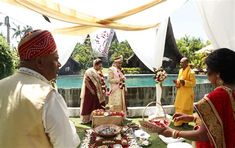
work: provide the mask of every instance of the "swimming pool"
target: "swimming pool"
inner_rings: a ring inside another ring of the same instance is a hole
[[[129,75],[126,75],[127,79],[126,80],[126,85],[128,88],[135,87],[155,87],[155,82],[153,78],[154,75],[152,74],[133,74]],[[82,76],[75,75],[71,75],[67,76],[59,76],[57,80],[58,89],[59,88],[81,88],[82,84],[83,78]],[[175,74],[168,74],[168,76],[166,80],[164,81],[163,86],[174,86],[173,80],[177,78],[177,75]],[[201,75],[197,75],[196,78],[196,83],[198,84],[202,84],[209,83],[207,76]],[[106,78],[106,84],[107,82],[107,76]]]

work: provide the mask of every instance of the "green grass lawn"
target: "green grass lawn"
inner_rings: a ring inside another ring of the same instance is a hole
[[[78,118],[70,118],[71,121],[74,122],[75,126],[76,126],[77,132],[81,140],[84,138],[85,130],[91,128],[91,125],[84,125],[80,124],[80,119]],[[166,148],[167,146],[158,136],[157,134],[153,133],[151,133],[150,141],[152,144],[147,148],[156,148],[156,145],[159,148]],[[175,129],[180,130],[192,130],[193,126],[193,125],[190,124],[190,126],[182,127],[175,128]],[[131,118],[132,120],[132,122],[139,124],[139,120],[142,118]],[[173,127],[173,124],[172,124],[169,126]],[[192,141],[185,141],[190,143]]]

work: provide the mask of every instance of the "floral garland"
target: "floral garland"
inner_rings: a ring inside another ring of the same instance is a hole
[[[121,80],[123,81],[119,82],[119,88],[122,89],[125,87],[125,80]],[[120,71],[124,77],[124,70],[125,69],[121,68]],[[121,78],[121,75],[119,73],[119,78]]]
[[[101,82],[102,92],[105,93],[107,92],[107,87],[105,83],[105,79],[103,74],[102,71],[98,71],[98,73],[100,77]]]
[[[155,74],[154,79],[156,83],[161,83],[167,78],[167,74],[165,70],[162,68],[158,68],[160,69],[153,68]]]

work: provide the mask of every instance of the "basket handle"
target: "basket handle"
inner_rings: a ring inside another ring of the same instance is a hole
[[[161,104],[155,101],[151,101],[153,102],[148,103],[144,110],[142,114],[142,118],[144,122],[144,116],[147,109],[151,104],[155,103],[159,105],[162,109],[164,114],[165,119],[166,117],[166,113],[164,109]]]

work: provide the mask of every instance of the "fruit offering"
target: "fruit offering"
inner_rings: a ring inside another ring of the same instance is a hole
[[[148,121],[151,122],[153,124],[162,128],[168,126],[169,126],[170,122],[166,119],[161,118],[159,119],[152,119]]]
[[[93,111],[93,115],[98,116],[103,116],[105,111],[102,109],[98,109]]]
[[[98,110],[94,110],[93,113],[94,116],[119,116],[124,117],[125,115],[126,114],[122,111],[120,112],[110,111],[108,112],[103,109],[96,109]]]
[[[110,114],[110,116],[122,116],[122,118],[125,114],[123,111],[119,112],[111,111]]]

